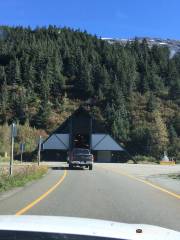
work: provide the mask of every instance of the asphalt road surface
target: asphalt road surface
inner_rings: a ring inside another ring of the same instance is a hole
[[[93,171],[77,169],[78,170],[69,170],[65,166],[60,168],[54,168],[43,178],[37,181],[32,182],[22,189],[17,189],[0,195],[0,215],[19,213],[29,215],[43,215],[66,216],[80,217],[102,219],[128,223],[138,223],[156,225],[180,231],[180,198],[169,194],[153,187],[137,179],[123,173],[120,168],[115,165],[105,164],[96,164]],[[23,213],[18,211],[23,209]]]

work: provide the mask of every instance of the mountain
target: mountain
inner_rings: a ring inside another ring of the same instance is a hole
[[[180,40],[165,39],[159,38],[141,37],[137,37],[135,38],[127,39],[119,38],[113,39],[115,38],[101,38],[111,44],[118,43],[122,45],[124,45],[131,42],[135,41],[136,38],[140,43],[144,40],[142,39],[146,39],[147,42],[149,47],[153,47],[151,46],[155,45],[167,47],[170,49],[170,58],[172,58],[176,53],[180,53]]]
[[[180,158],[180,54],[173,54],[170,59],[170,49],[164,46],[164,42],[156,40],[159,44],[155,44],[149,39],[136,39],[131,41],[123,40],[103,40],[84,32],[67,28],[60,28],[53,26],[33,29],[21,27],[3,27],[0,40],[0,124],[9,124],[13,121],[19,122],[20,125],[27,125],[50,132],[65,119],[81,104],[88,105],[94,115],[105,124],[111,135],[133,155],[144,155],[159,158],[166,150],[170,156]]]

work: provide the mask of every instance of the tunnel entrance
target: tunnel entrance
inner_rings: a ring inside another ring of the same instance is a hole
[[[80,133],[77,134],[74,136],[73,145],[75,148],[88,148],[90,147],[89,142],[89,135],[87,134],[78,134]]]
[[[85,112],[81,114],[74,115],[71,120],[71,130],[72,128],[70,135],[71,148],[90,148],[90,140],[91,132],[90,123],[91,119],[87,113]]]

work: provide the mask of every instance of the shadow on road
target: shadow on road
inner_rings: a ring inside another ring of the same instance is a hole
[[[85,169],[81,167],[71,168],[67,167],[69,166],[62,166],[60,167],[53,167],[50,169],[55,170],[69,170],[67,171],[71,170],[69,171],[74,170],[85,170]]]

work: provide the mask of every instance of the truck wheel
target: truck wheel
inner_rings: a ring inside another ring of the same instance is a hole
[[[92,165],[89,165],[89,170],[92,170],[93,166],[92,168]]]

